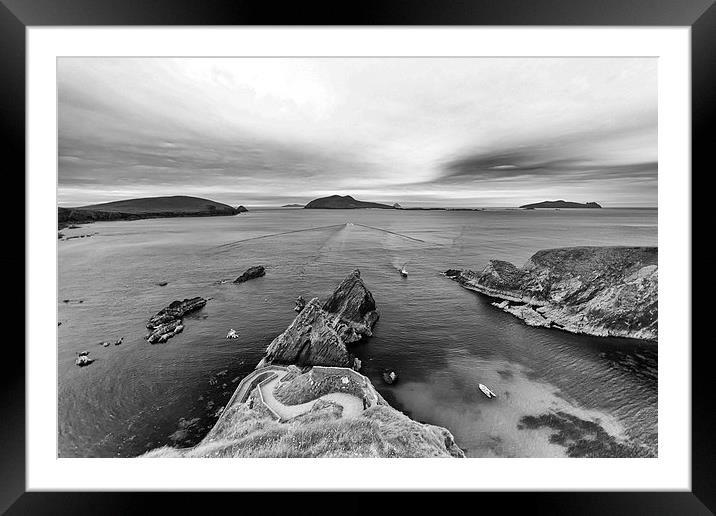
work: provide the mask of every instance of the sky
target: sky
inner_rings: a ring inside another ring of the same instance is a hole
[[[335,194],[351,195],[360,200],[429,207],[506,207],[545,200],[594,201],[608,207],[657,206],[657,60],[652,58],[59,58],[58,63],[58,204],[67,207],[139,197],[191,194],[236,206],[278,206]]]

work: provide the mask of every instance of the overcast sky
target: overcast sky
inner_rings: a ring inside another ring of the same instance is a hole
[[[657,206],[657,62],[654,58],[525,59],[472,58],[274,59],[59,58],[58,65],[59,167],[58,203],[71,206],[136,197],[167,195],[197,195],[233,205],[281,205],[338,193],[370,201],[397,202],[405,206],[512,206],[542,200],[596,201],[605,206]]]

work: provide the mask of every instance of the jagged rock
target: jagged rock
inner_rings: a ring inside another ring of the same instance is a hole
[[[82,367],[89,365],[95,360],[90,358],[89,357],[89,351],[83,351],[78,353],[78,356],[75,362],[77,366]]]
[[[159,325],[153,329],[154,330],[145,336],[146,340],[151,344],[160,343],[164,342],[175,335],[183,331],[184,328],[181,319],[174,319],[172,321]]]
[[[168,306],[160,311],[148,321],[147,328],[151,330],[144,338],[152,344],[164,342],[175,335],[183,331],[184,327],[182,323],[182,319],[185,314],[201,309],[206,305],[207,300],[199,296],[194,298],[174,301]]]
[[[508,262],[492,259],[480,274],[466,269],[456,274],[453,269],[444,273],[466,288],[504,300],[493,305],[522,319],[528,324],[534,326],[555,327],[575,333],[657,340],[658,336],[658,247],[574,247],[545,250],[535,253],[521,269]]]
[[[286,330],[272,341],[257,368],[273,363],[282,364],[295,364],[301,366],[323,365],[325,366],[360,367],[354,356],[348,351],[346,345],[358,341],[364,336],[371,336],[373,326],[379,317],[372,294],[365,287],[358,270],[355,270],[344,279],[336,290],[322,306],[318,298],[311,299]]]
[[[372,329],[379,317],[373,296],[367,289],[360,276],[360,271],[356,269],[343,280],[339,286],[323,305],[323,309],[330,314],[335,314],[334,326],[346,344],[358,341],[364,336],[372,336]]]
[[[332,317],[322,309],[318,298],[313,298],[284,332],[273,340],[267,349],[266,355],[259,364],[257,368],[273,363],[282,364],[295,364],[301,366],[307,366],[316,365],[352,367],[354,363],[353,357],[348,351],[345,344],[334,327]]]
[[[395,371],[389,370],[384,370],[382,374],[383,380],[389,385],[391,385],[397,381],[398,377],[397,373]]]
[[[240,276],[234,280],[234,283],[242,283],[246,281],[260,277],[265,275],[265,268],[262,266],[253,266],[248,269]]]
[[[186,314],[198,310],[206,305],[207,300],[199,297],[189,299],[185,299],[182,301],[175,300],[169,305],[160,311],[150,319],[147,325],[147,329],[153,329],[161,325],[176,319],[180,319]]]

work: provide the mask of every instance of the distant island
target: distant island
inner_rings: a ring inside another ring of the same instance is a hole
[[[150,218],[212,216],[228,216],[249,211],[244,206],[234,207],[206,199],[187,196],[166,196],[158,197],[131,199],[71,208],[58,207],[58,225],[60,229],[74,223],[90,223],[96,221],[123,220],[134,220]]]
[[[293,203],[295,204],[287,204],[280,207],[284,208],[303,208],[304,206],[305,205]]]
[[[598,203],[594,202],[580,203],[576,202],[572,202],[561,200],[555,201],[545,201],[521,206],[519,207],[524,209],[545,208],[602,208]]]
[[[373,202],[359,201],[348,195],[343,196],[333,195],[332,196],[316,199],[306,204],[304,208],[309,209],[353,209],[368,208],[391,209],[395,209],[392,205],[377,203]]]

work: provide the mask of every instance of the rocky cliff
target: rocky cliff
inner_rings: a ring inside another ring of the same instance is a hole
[[[249,381],[248,392],[242,397],[242,383],[210,432],[195,447],[180,449],[166,446],[146,453],[142,457],[190,457],[207,458],[230,457],[290,457],[294,458],[339,457],[371,457],[388,458],[411,457],[426,458],[430,457],[461,458],[465,456],[448,430],[441,427],[417,422],[391,407],[376,391],[368,378],[353,371],[337,368],[311,368],[300,370],[291,366],[275,388],[275,397],[290,398],[297,402],[310,405],[305,411],[289,419],[280,418],[260,392],[272,380],[272,376],[244,379]],[[356,414],[350,414],[342,404],[342,398],[330,398],[336,394],[361,400],[363,404]]]
[[[361,280],[359,270],[349,274],[323,305],[314,297],[284,332],[272,342],[258,368],[243,379],[212,429],[195,447],[181,449],[165,446],[146,453],[144,457],[464,457],[464,452],[457,446],[451,433],[445,428],[417,422],[391,407],[376,390],[368,378],[350,368],[356,364],[345,345],[372,333],[372,328],[378,317],[374,299]]]
[[[469,270],[450,270],[444,273],[466,288],[503,300],[493,305],[522,319],[531,326],[554,327],[575,333],[654,340],[658,339],[658,249],[654,247],[575,247],[544,250],[535,253],[521,269],[508,262],[492,259],[480,273]]]
[[[327,366],[338,366],[359,368],[359,363],[347,349],[347,345],[372,335],[372,329],[379,317],[373,297],[364,284],[360,276],[360,271],[354,270],[343,280],[339,286],[322,306],[318,298],[311,299],[286,330],[272,341],[257,368],[272,364],[296,364],[302,366],[322,365]]]

